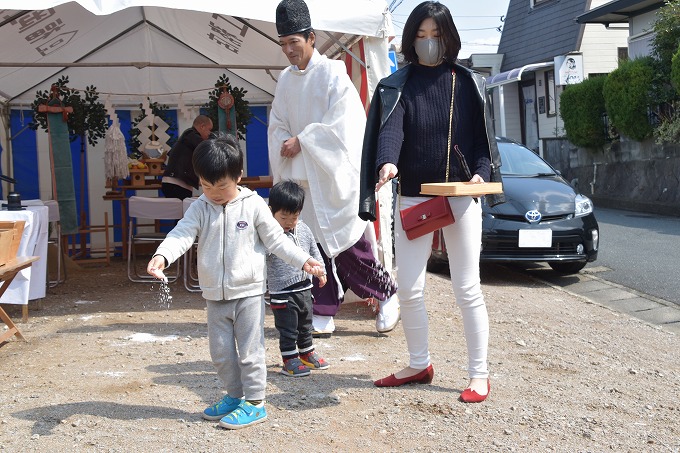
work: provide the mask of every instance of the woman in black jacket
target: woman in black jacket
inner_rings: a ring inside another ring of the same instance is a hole
[[[461,46],[460,38],[448,8],[438,2],[426,1],[415,7],[405,24],[402,41],[402,52],[409,65],[381,81],[372,100],[365,137],[362,167],[360,217],[370,220],[375,218],[375,192],[393,177],[399,177],[399,193],[395,214],[395,243],[398,290],[402,313],[402,322],[410,355],[409,366],[385,378],[374,381],[377,387],[394,387],[409,383],[431,383],[434,373],[428,349],[428,319],[424,298],[426,266],[431,251],[432,233],[410,240],[406,237],[398,211],[428,200],[420,192],[421,183],[452,181],[469,181],[475,183],[500,180],[500,159],[485,100],[485,81],[480,75],[455,63]],[[461,310],[468,352],[469,384],[459,397],[463,402],[480,402],[486,399],[490,389],[487,362],[489,322],[480,284],[479,264],[482,224],[480,203],[474,197],[448,197],[456,222],[442,229],[447,247],[455,299]],[[491,205],[502,201],[502,196],[488,198]],[[456,158],[455,147],[462,151],[462,159]]]

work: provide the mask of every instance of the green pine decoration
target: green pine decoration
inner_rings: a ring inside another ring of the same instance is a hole
[[[107,122],[105,106],[99,101],[99,95],[94,85],[86,87],[84,92],[74,89],[68,88],[69,76],[62,76],[53,84],[57,89],[63,106],[74,108],[72,113],[68,115],[68,126],[69,138],[72,143],[77,137],[81,137],[81,152],[85,152],[85,139],[92,146],[96,145],[100,139],[104,138],[107,130]],[[32,104],[34,115],[33,121],[27,126],[33,130],[41,129],[48,131],[47,119],[45,115],[38,113],[38,105],[47,104],[51,98],[49,91],[45,90],[36,92],[36,97]]]

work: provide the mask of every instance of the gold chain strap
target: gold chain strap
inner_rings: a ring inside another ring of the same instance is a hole
[[[454,106],[454,100],[455,86],[456,76],[455,71],[452,70],[452,92],[450,108],[449,129],[448,133],[447,150],[446,176],[445,182],[449,182],[450,160],[450,154],[452,134],[452,125]]]

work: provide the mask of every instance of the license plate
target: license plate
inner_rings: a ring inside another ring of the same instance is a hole
[[[518,246],[521,248],[550,248],[552,245],[552,230],[548,229],[523,229],[519,231],[519,239]]]

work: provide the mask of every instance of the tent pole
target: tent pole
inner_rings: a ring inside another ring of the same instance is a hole
[[[86,158],[85,160],[86,144],[85,142],[86,138],[84,133],[80,137],[81,142],[80,163],[80,226],[80,251],[79,255],[86,256],[87,244],[85,230],[89,227],[86,214],[85,205],[85,186]]]
[[[5,158],[6,162],[5,171],[7,176],[12,177],[11,166],[11,151],[10,128],[10,109],[9,102],[3,102],[0,106],[0,121],[2,121],[5,134],[5,145],[3,148],[6,154]],[[9,193],[9,183],[6,183],[7,193]],[[5,193],[3,190],[3,194]]]
[[[357,38],[354,42],[348,43],[348,45],[343,44],[342,42],[329,32],[325,32],[329,38],[333,41],[344,50],[344,51],[365,68],[366,68],[366,63],[360,58],[351,51],[349,47],[359,41],[362,38],[358,35]]]

